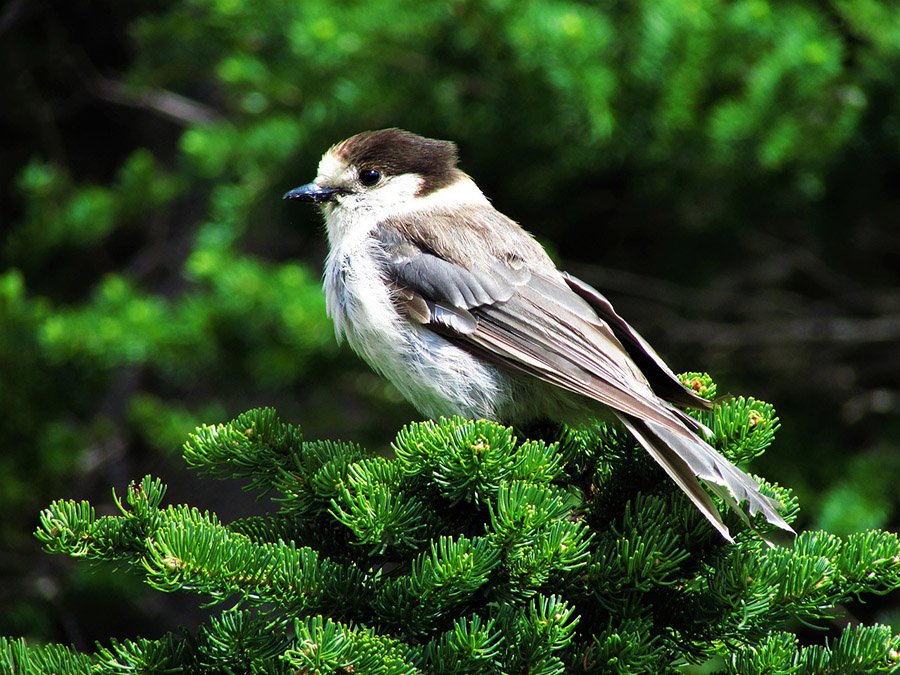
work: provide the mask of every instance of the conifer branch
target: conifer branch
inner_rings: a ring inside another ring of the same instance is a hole
[[[88,656],[57,646],[37,647],[13,639],[0,642],[0,663],[8,669],[49,668],[54,672],[153,670],[295,672],[425,673],[430,672],[658,672],[719,656],[729,672],[888,672],[899,669],[898,637],[882,626],[848,628],[833,641],[802,647],[789,629],[799,623],[819,627],[836,615],[836,606],[900,589],[900,541],[895,533],[872,531],[841,537],[819,531],[803,532],[788,546],[772,548],[765,543],[766,522],[728,515],[736,542],[728,545],[655,468],[623,429],[604,423],[562,431],[554,442],[520,440],[509,427],[457,418],[410,424],[395,439],[396,458],[383,458],[351,444],[304,440],[299,428],[282,422],[272,409],[256,409],[226,424],[200,427],[184,446],[186,461],[207,476],[243,480],[247,489],[271,498],[275,512],[223,524],[216,515],[185,505],[164,505],[166,486],[149,475],[115,498],[120,514],[99,517],[89,502],[58,500],[42,512],[36,535],[49,552],[115,562],[135,570],[156,590],[190,592],[207,604],[234,603],[191,634],[171,634],[158,639],[112,640]],[[751,462],[771,443],[779,423],[771,406],[752,398],[723,399],[703,419],[718,447],[736,461]],[[762,482],[764,490],[785,504],[784,517],[793,522],[800,508],[789,489]],[[685,375],[686,384],[713,397],[716,387],[706,375]]]

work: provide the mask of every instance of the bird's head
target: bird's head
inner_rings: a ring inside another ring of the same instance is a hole
[[[318,204],[324,215],[331,240],[343,236],[345,230],[363,222],[368,226],[383,219],[450,206],[459,206],[462,202],[484,200],[483,196],[468,176],[457,168],[457,148],[453,142],[426,138],[407,131],[393,128],[359,133],[331,147],[322,157],[315,181],[286,192],[283,198]]]

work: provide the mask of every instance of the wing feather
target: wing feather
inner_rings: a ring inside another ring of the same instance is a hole
[[[589,304],[594,311],[610,326],[616,336],[648,379],[655,392],[664,399],[680,405],[709,410],[711,403],[685,388],[674,373],[644,338],[617,313],[607,298],[588,284],[567,273],[563,273],[563,277],[570,288]]]
[[[386,226],[383,234],[385,275],[395,289],[395,302],[410,320],[429,327],[467,349],[481,354],[484,358],[611,407],[645,449],[725,538],[731,537],[712,501],[697,479],[707,482],[715,493],[737,504],[747,500],[750,514],[762,513],[771,524],[792,532],[778,511],[779,504],[761,493],[759,483],[726,460],[696,433],[701,426],[667,401],[694,407],[709,407],[707,402],[687,391],[652,348],[613,309],[608,300],[591,287],[540,262],[530,268],[510,254],[506,263],[493,254],[491,265],[448,259],[430,247],[417,247]]]
[[[607,326],[589,322],[561,306],[547,307],[548,298],[528,282],[507,302],[478,307],[470,310],[478,323],[478,330],[461,338],[484,351],[503,354],[506,362],[546,381],[642,419],[649,419],[678,433],[683,429],[673,412],[660,404],[642,377],[631,365],[626,354]]]

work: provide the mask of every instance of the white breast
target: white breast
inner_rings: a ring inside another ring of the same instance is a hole
[[[486,364],[424,327],[410,322],[396,310],[379,271],[374,240],[366,236],[353,241],[348,238],[330,252],[326,264],[324,283],[328,313],[333,319],[338,340],[345,338],[352,348],[374,369],[392,382],[419,411],[430,417],[457,414],[472,418],[497,418],[511,403],[513,385],[505,374]]]

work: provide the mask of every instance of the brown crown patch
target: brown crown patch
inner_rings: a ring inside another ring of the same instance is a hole
[[[430,139],[400,129],[392,128],[382,130],[362,132],[336,145],[332,150],[342,161],[362,169],[366,168],[377,169],[387,175],[398,175],[410,173],[422,175],[424,182],[418,193],[424,195],[453,183],[458,174],[456,145],[449,141]]]

